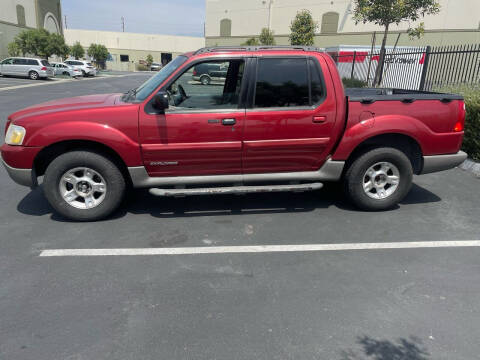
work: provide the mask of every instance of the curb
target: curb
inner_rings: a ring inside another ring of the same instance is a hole
[[[459,168],[465,171],[467,171],[473,173],[476,177],[480,178],[480,163],[478,163],[470,159],[468,159],[463,162],[463,163],[459,165]]]

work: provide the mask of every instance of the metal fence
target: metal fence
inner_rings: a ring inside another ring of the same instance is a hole
[[[392,49],[386,50],[385,61],[381,74],[381,81],[380,86],[385,87],[412,90],[421,90],[430,91],[451,85],[470,84],[478,84],[480,80],[480,44],[469,45],[434,47],[423,47],[399,50]],[[341,77],[360,80],[369,86],[373,84],[380,56],[379,52],[361,51],[341,51],[337,53],[329,53],[336,62]]]

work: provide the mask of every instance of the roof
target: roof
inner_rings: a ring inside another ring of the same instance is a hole
[[[209,47],[201,48],[192,54],[195,55],[207,53],[224,52],[232,52],[236,51],[245,52],[254,52],[258,51],[281,50],[279,51],[286,50],[300,51],[311,52],[323,52],[326,50],[311,46],[275,46],[277,45],[269,46],[265,46],[261,45],[259,46],[223,46]]]

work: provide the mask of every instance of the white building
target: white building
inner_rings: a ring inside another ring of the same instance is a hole
[[[352,17],[353,0],[206,0],[206,37],[207,45],[237,45],[252,37],[259,35],[262,28],[266,27],[273,30],[278,44],[288,44],[288,36],[290,32],[290,24],[299,10],[306,9],[312,13],[314,20],[318,22],[319,26],[315,41],[316,45],[324,47],[342,44],[370,44],[373,32],[383,32],[382,28],[371,23],[363,24],[356,24]],[[421,22],[425,22],[426,34],[421,40],[410,40],[406,34],[401,36],[400,45],[436,45],[480,42],[480,0],[439,0],[441,7],[441,11],[438,15],[427,16],[416,23],[409,24],[414,26]],[[404,32],[408,29],[409,23],[391,26],[392,36],[388,37],[391,43],[396,40],[398,32]],[[382,37],[377,35],[377,41]]]
[[[62,16],[60,0],[0,0],[0,60],[8,56],[7,45],[12,42],[17,34],[24,30],[39,28],[44,28],[50,32],[59,33],[63,32],[61,20]]]
[[[147,34],[90,30],[66,29],[64,31],[65,40],[68,45],[72,45],[78,41],[86,50],[93,43],[101,44],[107,47],[111,56],[106,63],[108,69],[130,71],[134,70],[136,65],[141,60],[145,60],[148,54],[151,54],[155,62],[164,63],[169,61],[178,55],[186,52],[198,49],[205,46],[205,39],[201,37],[175,36],[167,35]]]

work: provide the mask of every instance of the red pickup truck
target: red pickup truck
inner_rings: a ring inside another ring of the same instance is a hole
[[[357,207],[366,210],[389,209],[403,199],[411,187],[413,174],[423,174],[453,168],[464,161],[466,154],[460,151],[465,118],[465,107],[462,97],[457,95],[389,89],[344,89],[334,62],[326,52],[310,47],[239,47],[235,48],[205,48],[179,56],[141,86],[124,94],[104,94],[56,100],[30,107],[12,114],[6,124],[6,139],[1,151],[4,164],[11,178],[19,184],[34,187],[42,174],[45,196],[57,212],[70,219],[87,221],[105,218],[120,205],[127,188],[149,188],[152,194],[160,196],[315,190],[322,187],[322,182],[343,181],[346,194]],[[221,82],[204,84],[194,78],[194,68],[202,64],[221,66],[227,73]]]

